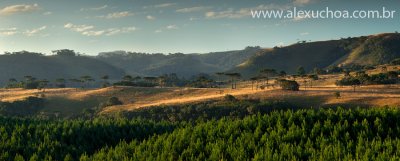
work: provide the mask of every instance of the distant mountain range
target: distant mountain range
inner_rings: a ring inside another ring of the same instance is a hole
[[[0,55],[0,84],[3,85],[11,78],[14,78],[18,80],[23,80],[24,76],[31,76],[35,77],[39,79],[47,79],[51,81],[60,78],[69,79],[78,78],[78,79],[82,76],[89,75],[97,79],[104,75],[109,75],[113,78],[120,78],[125,74],[124,70],[115,67],[102,61],[90,57],[84,56],[58,56],[60,55],[46,56],[38,53],[24,52],[19,52],[17,53]]]
[[[4,84],[9,78],[23,79],[23,77],[28,75],[43,79],[53,80],[59,78],[69,79],[89,75],[96,79],[104,75],[109,75],[112,80],[116,80],[127,74],[135,76],[156,76],[164,74],[175,73],[179,76],[187,78],[200,73],[205,73],[212,74],[216,72],[239,72],[246,77],[257,75],[260,70],[266,68],[273,68],[277,70],[283,70],[289,73],[294,73],[299,66],[303,66],[307,71],[311,71],[314,67],[325,68],[332,66],[346,66],[355,64],[360,65],[376,65],[388,63],[392,60],[400,57],[400,34],[396,33],[386,33],[382,34],[336,40],[313,42],[301,42],[285,47],[264,48],[256,47],[248,47],[242,50],[229,51],[223,52],[215,52],[203,54],[185,54],[179,53],[164,55],[166,54],[155,54],[135,53],[122,51],[108,52],[101,53],[97,56],[61,55],[46,56],[38,53],[22,52],[0,55],[0,84]]]
[[[124,51],[108,52],[101,53],[97,56],[95,58],[119,68],[124,69],[127,74],[134,75],[151,75],[156,76],[164,74],[175,73],[181,77],[189,77],[201,73],[212,73],[226,71],[233,68],[251,57],[262,49],[258,47],[248,47],[243,50],[216,52],[204,54],[186,54],[178,53],[166,55],[164,54],[156,54],[134,53],[126,52]]]

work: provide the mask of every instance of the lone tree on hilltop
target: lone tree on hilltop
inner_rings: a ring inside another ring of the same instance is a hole
[[[74,50],[64,49],[60,49],[62,50],[55,50],[51,52],[55,54],[58,56],[73,56],[71,57],[76,56],[76,54]]]

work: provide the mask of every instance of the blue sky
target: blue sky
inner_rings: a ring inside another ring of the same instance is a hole
[[[355,0],[351,1],[339,0],[254,0],[250,1],[236,0],[215,0],[211,1],[189,0],[174,1],[136,0],[0,0],[0,53],[25,50],[45,53],[49,53],[53,50],[66,48],[91,55],[105,51],[124,50],[129,51],[154,53],[158,52],[165,53],[181,52],[186,53],[200,53],[240,49],[250,46],[272,47],[278,45],[289,45],[300,40],[314,41],[336,39],[343,37],[367,35],[385,32],[400,31],[400,0]],[[293,7],[306,10],[320,10],[326,8],[344,10],[380,10],[384,7],[396,11],[394,19],[302,19],[298,20],[280,19],[252,19],[250,9],[289,9]]]

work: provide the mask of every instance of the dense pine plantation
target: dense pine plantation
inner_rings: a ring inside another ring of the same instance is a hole
[[[332,109],[273,110],[266,113],[250,114],[243,117],[225,117],[218,119],[201,119],[189,122],[181,121],[172,122],[160,121],[117,119],[105,119],[50,121],[31,119],[1,118],[0,132],[1,136],[0,150],[1,154],[0,160],[150,160],[400,160],[400,110],[395,108],[353,109],[336,108]]]
[[[94,153],[98,149],[109,146],[113,146],[117,144],[121,141],[128,141],[135,140],[140,141],[151,136],[171,131],[177,126],[171,123],[161,122],[156,123],[151,121],[139,120],[113,119],[98,119],[83,121],[84,120],[64,121],[47,121],[31,119],[0,118],[0,160],[66,160],[78,160],[81,155]]]
[[[105,148],[91,156],[82,156],[80,160],[400,160],[400,110],[394,109],[363,109],[347,110],[339,108],[335,110],[329,109],[288,111],[277,111],[264,115],[255,115],[236,120],[226,119],[201,123],[194,126],[188,126],[175,130],[171,133],[155,136],[142,142],[136,141],[130,143],[122,142],[114,148]]]

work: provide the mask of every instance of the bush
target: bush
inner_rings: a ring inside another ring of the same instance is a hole
[[[25,83],[24,84],[24,89],[38,89],[39,85],[39,82],[35,81],[30,81]]]
[[[111,99],[110,97],[104,105],[104,107],[112,106],[117,105],[122,105],[123,103],[116,97],[111,97]]]
[[[400,65],[400,58],[399,58],[392,60],[391,63],[393,65]]]
[[[336,85],[341,86],[348,86],[361,85],[361,84],[360,80],[354,77],[346,77],[340,80],[336,81]]]
[[[43,108],[45,104],[45,100],[44,98],[34,97],[25,98],[27,99],[11,102],[0,102],[0,115],[9,116],[28,116],[33,115],[37,112],[42,108]]]
[[[233,102],[231,101],[237,101],[237,98],[232,95],[228,94],[224,96],[224,100],[227,101]]]
[[[278,80],[278,84],[280,85],[283,90],[299,91],[299,89],[300,85],[295,81],[282,79],[280,80]]]
[[[341,97],[341,93],[339,92],[334,92],[334,96],[338,99]]]

